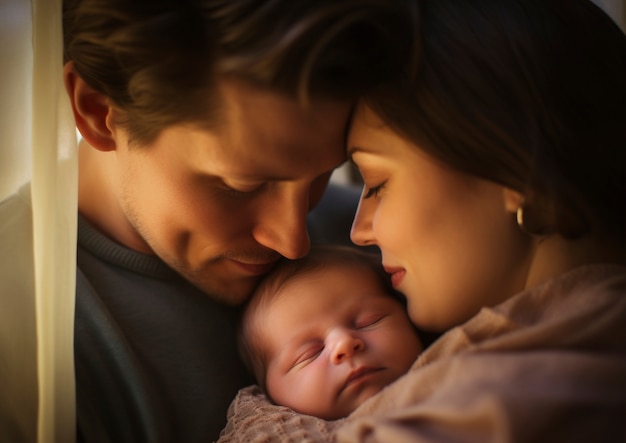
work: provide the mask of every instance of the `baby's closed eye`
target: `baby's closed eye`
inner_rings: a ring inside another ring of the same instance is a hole
[[[293,365],[294,368],[298,366],[303,366],[309,363],[319,356],[324,349],[324,345],[321,343],[317,343],[307,346],[306,348],[302,349],[295,361]]]
[[[378,313],[369,313],[358,317],[355,322],[354,327],[357,329],[365,329],[376,325],[380,323],[386,316],[386,314]]]

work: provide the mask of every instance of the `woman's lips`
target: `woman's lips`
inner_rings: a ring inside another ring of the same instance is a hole
[[[405,268],[384,266],[384,271],[391,275],[391,282],[394,288],[396,288],[400,285],[406,274]]]

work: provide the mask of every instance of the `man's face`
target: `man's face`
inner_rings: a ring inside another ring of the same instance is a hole
[[[247,297],[262,275],[267,272],[281,255],[293,259],[307,254],[310,242],[306,230],[306,215],[319,201],[332,171],[345,160],[345,131],[351,105],[347,103],[312,102],[306,110],[293,101],[233,80],[223,80],[220,87],[224,98],[223,120],[218,129],[212,131],[181,125],[166,128],[150,146],[129,146],[124,131],[118,131],[116,155],[116,176],[112,177],[122,215],[121,222],[135,249],[153,252],[195,285],[219,299],[231,303],[240,303]]]

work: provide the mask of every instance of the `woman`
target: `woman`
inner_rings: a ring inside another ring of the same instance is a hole
[[[587,263],[625,263],[626,205],[626,39],[621,31],[589,1],[457,1],[422,1],[420,65],[418,75],[401,85],[395,83],[368,99],[357,109],[349,141],[349,154],[363,176],[366,189],[353,227],[352,240],[361,246],[375,243],[383,249],[383,260],[408,298],[413,321],[420,327],[442,331],[466,321],[483,306],[494,306],[524,289]]]
[[[626,247],[626,37],[608,17],[587,0],[421,0],[415,66],[409,66],[399,79],[365,98],[356,110],[348,140],[348,154],[362,173],[365,186],[351,235],[358,245],[377,245],[396,288],[406,294],[409,316],[417,327],[444,334],[418,358],[411,371],[340,422],[320,422],[298,417],[310,440],[375,441],[551,442],[626,441]],[[245,391],[231,409],[230,422],[222,441],[237,441],[231,435],[248,436],[261,429],[274,436],[296,428],[297,418],[263,403],[253,391]],[[263,411],[265,419],[253,419],[246,401]],[[282,424],[267,424],[272,413]],[[247,419],[245,432],[236,424]]]

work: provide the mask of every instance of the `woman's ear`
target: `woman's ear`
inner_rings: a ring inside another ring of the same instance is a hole
[[[116,143],[112,118],[114,110],[106,96],[96,91],[86,84],[85,82],[74,69],[73,62],[68,62],[64,67],[63,73],[65,86],[71,103],[77,127],[84,139],[93,147],[102,151],[110,151],[116,149]]]
[[[524,197],[521,193],[510,188],[505,187],[503,191],[504,205],[507,212],[516,213],[520,207],[524,206]]]

